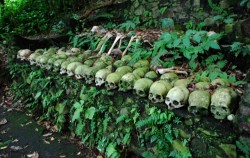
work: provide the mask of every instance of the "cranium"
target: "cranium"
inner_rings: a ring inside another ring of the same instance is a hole
[[[174,82],[174,87],[179,86],[188,87],[188,86],[191,82],[191,80],[187,79],[179,79]]]
[[[130,72],[132,72],[132,68],[129,66],[123,66],[118,68],[117,68],[115,72],[117,72],[121,75],[123,76],[124,75]]]
[[[40,56],[42,55],[38,53],[33,53],[29,56],[28,60],[30,61],[30,65],[32,65],[36,64],[36,59],[39,55]]]
[[[28,58],[31,54],[32,53],[31,50],[27,49],[21,49],[23,50],[19,50],[17,54],[17,59],[23,60],[27,60]]]
[[[230,88],[219,88],[217,89],[216,89],[211,98],[211,105],[210,109],[215,119],[223,119],[230,115],[235,105],[234,105],[237,98],[237,95],[235,91],[234,91]]]
[[[157,73],[154,71],[150,71],[146,73],[144,77],[149,79],[153,80],[153,81],[157,79],[158,77]]]
[[[84,62],[88,57],[88,55],[84,53],[83,54],[79,54],[77,57],[82,61],[80,62]]]
[[[113,65],[114,65],[115,68],[118,68],[122,66],[125,66],[126,64],[124,61],[120,60],[116,60]]]
[[[194,114],[207,115],[208,113],[210,102],[210,100],[211,96],[209,92],[204,90],[197,90],[190,93],[188,101],[189,104],[188,109],[189,112]]]
[[[134,84],[133,90],[135,94],[136,94],[141,97],[146,97],[148,94],[148,92],[150,88],[153,83],[153,81],[147,78],[140,78],[142,79],[138,79]]]
[[[148,71],[148,67],[140,67],[142,68],[138,68],[133,71],[133,73],[142,78],[143,76],[144,78],[144,76]]]
[[[42,56],[39,62],[40,62],[40,67],[42,68],[46,68],[47,63],[49,59],[49,56],[44,56],[43,54],[43,58]]]
[[[65,54],[56,54],[55,57],[57,59],[67,59],[68,56]]]
[[[123,75],[120,81],[119,82],[119,91],[125,91],[123,92],[130,90],[132,90],[134,85],[135,81],[139,79],[140,77],[133,73],[128,73],[124,75]]]
[[[49,48],[47,51],[48,54],[55,54],[57,51],[57,49],[52,47],[53,48]]]
[[[126,55],[122,57],[121,60],[122,61],[126,64],[130,62],[132,58],[130,55]]]
[[[54,64],[54,63],[57,59],[53,57],[51,58],[47,61],[46,69],[48,70],[51,70]]]
[[[205,90],[209,89],[210,85],[210,83],[208,82],[199,82],[195,84],[195,88],[199,90]]]
[[[77,68],[75,70],[75,75],[76,79],[82,79],[84,77],[84,73],[88,70],[87,69],[91,68],[89,66],[81,64],[82,65],[77,66]]]
[[[123,75],[118,72],[113,72],[115,73],[110,73],[107,77],[105,83],[105,87],[109,90],[116,89],[118,86],[118,84],[122,76]]]
[[[165,80],[161,80],[154,82],[151,86],[149,91],[149,95],[148,97],[151,102],[155,103],[159,103],[164,102],[165,98],[165,97],[169,91],[172,87],[171,83]]]
[[[93,59],[89,59],[85,61],[84,64],[90,66],[92,66],[95,62],[95,60]]]
[[[53,66],[53,70],[54,72],[58,72],[59,71],[62,64],[65,60],[66,59],[58,59],[54,62]]]
[[[167,94],[165,102],[168,107],[168,109],[171,109],[183,107],[187,102],[188,101],[189,91],[186,87],[182,86],[176,86],[169,90],[168,94]]]
[[[227,87],[231,84],[228,82],[228,80],[220,78],[216,78],[218,79],[213,80],[211,83],[212,86],[221,87]]]
[[[75,69],[80,65],[82,64],[79,62],[73,62],[71,63],[67,66],[67,73],[69,77],[74,76]]]
[[[42,55],[43,54],[45,50],[43,49],[36,49],[34,53],[38,53]]]
[[[68,61],[64,61],[61,65],[60,72],[61,75],[67,73],[67,66],[72,62]]]
[[[86,79],[85,79],[87,84],[92,84],[95,80],[95,74],[96,74],[99,69],[100,71],[100,67],[94,66],[96,67],[90,67],[86,72]]]
[[[72,47],[74,48],[71,48],[72,55],[73,54],[79,54],[80,53],[80,49],[78,48]]]
[[[65,49],[65,47],[61,47],[63,48],[58,49],[56,53],[57,54],[66,54]]]
[[[99,60],[107,65],[111,65],[113,62],[113,58],[111,56],[103,55]]]
[[[140,60],[136,62],[133,66],[134,69],[142,67],[149,67],[150,64],[148,60]]]
[[[111,70],[106,68],[105,68],[103,69],[102,69],[98,71],[97,72],[95,75],[95,80],[96,86],[102,86],[105,82],[106,78],[111,72]]]
[[[41,55],[39,56],[37,56],[35,60],[35,63],[33,63],[37,66],[40,66],[40,59],[45,56]]]
[[[173,85],[175,81],[179,79],[179,78],[175,73],[171,72],[167,73],[165,73],[161,75],[160,79],[163,80],[165,80],[169,82]]]
[[[66,59],[69,61],[72,62],[81,62],[81,59],[77,57],[73,56]]]

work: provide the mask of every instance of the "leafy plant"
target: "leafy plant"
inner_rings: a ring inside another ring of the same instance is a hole
[[[119,25],[118,26],[119,29],[125,29],[126,32],[129,32],[127,31],[135,29],[137,24],[134,22],[130,20],[127,21]]]

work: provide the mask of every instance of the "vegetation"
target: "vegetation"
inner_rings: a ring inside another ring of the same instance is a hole
[[[142,59],[150,60],[152,68],[161,67],[165,68],[176,67],[185,71],[196,81],[213,80],[219,77],[234,83],[234,88],[245,83],[243,74],[249,67],[246,63],[250,56],[249,36],[244,29],[244,22],[249,18],[250,0],[242,0],[235,2],[228,2],[228,6],[223,7],[221,3],[217,3],[213,0],[207,0],[208,9],[200,7],[186,11],[193,12],[192,17],[181,17],[182,13],[171,12],[172,7],[176,7],[174,2],[161,4],[157,1],[145,0],[146,5],[136,3],[139,1],[127,0],[98,1],[86,0],[79,1],[75,0],[44,1],[40,0],[4,0],[0,5],[0,46],[8,51],[9,62],[8,69],[12,79],[11,90],[17,100],[21,100],[27,109],[39,115],[39,120],[47,120],[57,127],[59,131],[68,130],[90,148],[96,148],[108,157],[121,157],[132,151],[144,157],[188,157],[192,156],[187,148],[190,138],[181,138],[177,127],[182,122],[171,111],[139,99],[131,95],[124,99],[121,94],[106,90],[84,85],[80,82],[67,77],[33,67],[24,63],[19,63],[15,60],[16,48],[12,48],[16,36],[65,35],[69,37],[68,46],[64,45],[59,47],[75,47],[85,50],[94,50],[102,36],[88,33],[92,25],[100,25],[111,31],[115,30],[129,36],[138,35],[138,39],[131,44],[128,54],[132,56],[131,65]],[[237,141],[237,146],[245,156],[249,157],[249,148],[245,142]],[[147,32],[155,38],[143,39]],[[125,38],[121,50],[128,44],[128,38]],[[160,30],[160,36],[154,34],[156,30]],[[174,149],[173,144],[178,145],[180,150]],[[108,42],[105,50],[112,44]],[[236,74],[241,71],[241,75]],[[15,53],[11,53],[14,49]]]

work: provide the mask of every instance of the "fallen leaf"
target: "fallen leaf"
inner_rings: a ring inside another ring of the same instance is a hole
[[[8,146],[9,145],[1,147],[0,146],[0,150],[6,149]]]
[[[51,143],[47,141],[48,140],[43,139],[44,143],[49,144]]]
[[[45,137],[52,135],[52,133],[48,133],[46,134],[42,135]]]
[[[67,157],[65,156],[67,155],[61,155],[58,157],[63,158]]]
[[[2,134],[6,134],[7,132],[8,131],[4,130],[0,132]]]
[[[81,153],[82,152],[78,152],[77,155],[80,155]]]
[[[50,138],[51,142],[52,141],[56,139],[53,137]]]
[[[10,146],[10,149],[14,151],[22,150],[23,148],[19,146]]]
[[[38,128],[34,128],[36,129],[34,130],[38,132],[39,131]]]
[[[29,154],[28,153],[27,157],[32,158],[39,158],[39,154],[37,152],[33,152],[35,153]]]
[[[32,123],[32,121],[28,122],[25,124],[26,126]]]
[[[1,119],[0,121],[0,125],[3,125],[7,123],[7,119],[3,118],[5,119]]]
[[[13,143],[18,142],[20,140],[16,139],[11,142]]]

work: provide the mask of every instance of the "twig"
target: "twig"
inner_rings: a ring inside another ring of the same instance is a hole
[[[172,67],[173,68],[160,68],[156,69],[156,72],[160,74],[163,74],[167,72],[175,72],[173,73],[188,75],[187,71],[184,71],[176,70]]]

